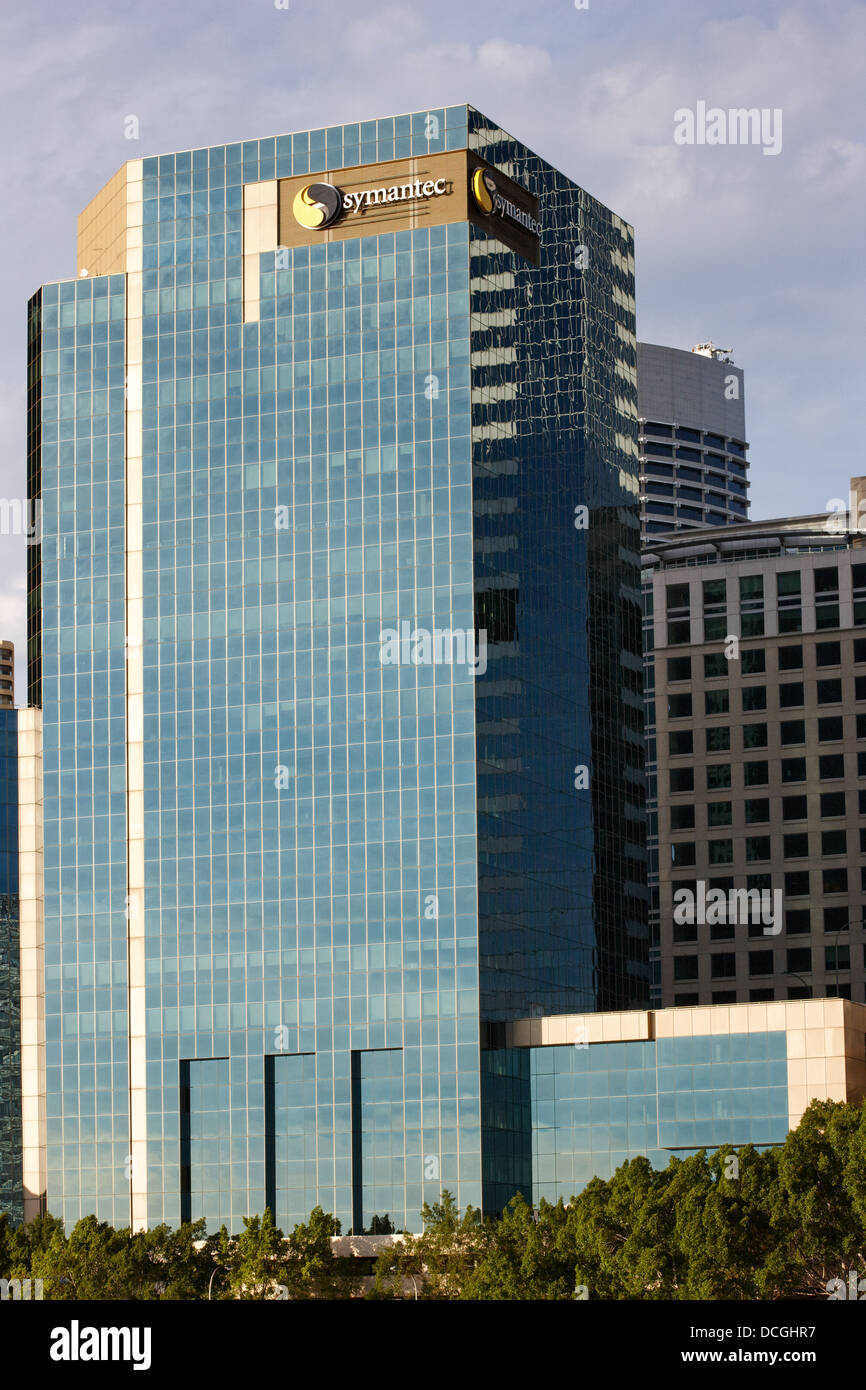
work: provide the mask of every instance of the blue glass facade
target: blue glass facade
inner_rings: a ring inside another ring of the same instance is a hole
[[[92,1211],[122,1226],[129,1220],[129,1106],[127,1020],[124,542],[125,504],[125,275],[45,286],[30,302],[31,497],[41,497],[44,525],[41,553],[31,556],[28,628],[30,702],[43,706],[45,980],[48,1198],[53,1212],[74,1218]]]
[[[269,1201],[283,1226],[306,1216],[315,1200],[356,1231],[387,1215],[402,1227],[448,1186],[462,1204],[482,1205],[482,1050],[503,1020],[534,1012],[626,1006],[646,1001],[636,416],[631,229],[471,108],[463,107],[143,160],[142,401],[144,916],[148,1224],[203,1215],[234,1228]],[[31,490],[42,498],[43,556],[31,575],[31,698],[44,707],[48,1208],[71,1220],[90,1211],[121,1224],[129,1219],[129,1129],[124,551],[124,275],[46,286],[31,302]],[[468,146],[538,195],[545,222],[538,268],[463,221],[261,254],[258,322],[243,322],[242,184]],[[406,620],[421,629],[486,630],[490,663],[483,677],[460,665],[382,665],[380,632]]]
[[[644,1154],[655,1167],[665,1167],[673,1154],[682,1157],[701,1148],[714,1149],[722,1145],[783,1143],[789,1128],[787,1038],[785,1030],[572,1046],[555,1046],[525,1049],[531,1112],[533,1201],[567,1199],[594,1177],[607,1178],[626,1160]]]
[[[0,709],[0,1213],[7,1213],[16,1224],[22,1220],[21,1069],[18,879],[18,823],[17,712],[13,709]]]

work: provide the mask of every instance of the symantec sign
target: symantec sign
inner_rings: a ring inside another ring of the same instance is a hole
[[[487,233],[538,265],[540,230],[537,200],[522,187],[467,150],[330,171],[278,181],[279,244],[287,247],[455,222],[469,219]]]

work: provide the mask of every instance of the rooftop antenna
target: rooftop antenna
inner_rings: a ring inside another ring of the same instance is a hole
[[[716,347],[710,339],[709,341],[692,346],[691,352],[700,355],[724,362],[731,362],[733,349]]]

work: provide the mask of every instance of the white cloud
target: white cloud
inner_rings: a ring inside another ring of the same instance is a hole
[[[497,78],[521,85],[526,85],[547,76],[552,67],[551,54],[536,46],[516,44],[500,38],[492,38],[482,43],[477,50],[477,64],[481,74],[492,74]]]

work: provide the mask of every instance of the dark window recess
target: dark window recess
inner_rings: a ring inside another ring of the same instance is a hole
[[[847,943],[843,945],[831,945],[825,947],[825,970],[850,970],[850,947]]]
[[[767,707],[767,691],[765,686],[744,686],[742,690],[742,708],[744,713],[764,711]]]
[[[670,789],[672,793],[676,793],[689,792],[694,790],[694,768],[676,768],[670,770]]]
[[[781,598],[786,598],[793,602],[799,602],[801,593],[801,576],[798,570],[777,572],[777,595]]]
[[[812,971],[812,957],[811,948],[805,947],[796,947],[787,949],[786,956],[788,972],[807,973]]]
[[[820,755],[819,760],[819,780],[830,780],[844,777],[844,754],[832,754],[830,755]]]
[[[673,438],[673,430],[670,425],[659,422],[651,421],[647,421],[644,426],[644,433],[660,436],[664,438]]]
[[[839,593],[838,567],[833,566],[814,569],[814,584],[816,593]]]
[[[783,851],[785,859],[796,858],[808,858],[809,852],[809,838],[807,833],[798,833],[794,834],[784,834],[783,839]]]
[[[780,721],[780,740],[781,746],[788,746],[805,743],[805,720]]]
[[[774,954],[772,950],[764,950],[762,951],[750,951],[749,956],[749,977],[773,975],[774,969]]]
[[[847,837],[845,829],[823,830],[821,834],[821,851],[823,856],[833,856],[847,853]]]
[[[693,734],[692,730],[669,731],[669,752],[671,756],[678,756],[693,754]]]
[[[803,649],[801,645],[791,645],[778,648],[778,670],[801,670],[803,666]]]
[[[804,703],[804,684],[800,682],[787,682],[779,685],[779,706],[783,709],[803,707]]]
[[[746,836],[745,843],[746,861],[750,863],[769,860],[771,856],[771,840],[769,836],[758,836],[750,837]]]
[[[764,786],[768,784],[768,761],[750,761],[743,764],[744,772],[744,786]]]
[[[842,684],[840,679],[826,679],[817,681],[817,704],[828,704],[841,703],[842,697]]]
[[[819,742],[834,741],[842,741],[844,724],[842,716],[833,716],[831,717],[823,717],[818,719],[818,736]]]
[[[783,783],[805,782],[806,778],[806,758],[781,759],[781,777]]]
[[[786,872],[784,876],[784,887],[785,897],[808,897],[810,890],[810,877],[809,870]]]
[[[674,981],[693,981],[698,979],[698,957],[694,955],[679,955],[674,958]]]
[[[808,804],[806,796],[786,796],[782,798],[783,820],[788,821],[793,820],[806,819],[808,815]]]
[[[805,935],[811,932],[811,916],[810,909],[792,909],[785,912],[785,926],[787,934],[796,935]]]
[[[767,725],[763,723],[751,723],[743,726],[743,746],[745,750],[768,747],[768,734]]]
[[[754,648],[756,649],[744,650],[741,654],[741,664],[743,674],[762,674],[766,671],[765,650],[761,648]]]
[[[849,908],[847,904],[842,906],[824,907],[824,932],[843,931],[849,930]]]
[[[772,878],[771,874],[764,872],[758,873],[751,873],[746,876],[746,885],[748,891],[756,891],[760,892],[772,890]]]
[[[667,659],[668,682],[691,680],[691,657],[676,657]]]
[[[820,793],[820,812],[821,818],[827,818],[843,816],[846,814],[846,792]]]
[[[696,847],[694,842],[674,843],[671,847],[671,862],[674,869],[691,866],[696,863]]]
[[[729,673],[729,663],[723,652],[717,653],[704,654],[704,675],[705,679],[727,677]]]
[[[711,957],[711,978],[716,979],[731,978],[736,976],[736,955],[732,952],[715,953]]]
[[[848,893],[848,880],[847,867],[834,867],[822,869],[823,887],[824,894]]]
[[[839,641],[832,642],[820,642],[816,644],[816,665],[820,667],[841,665],[841,646]]]

